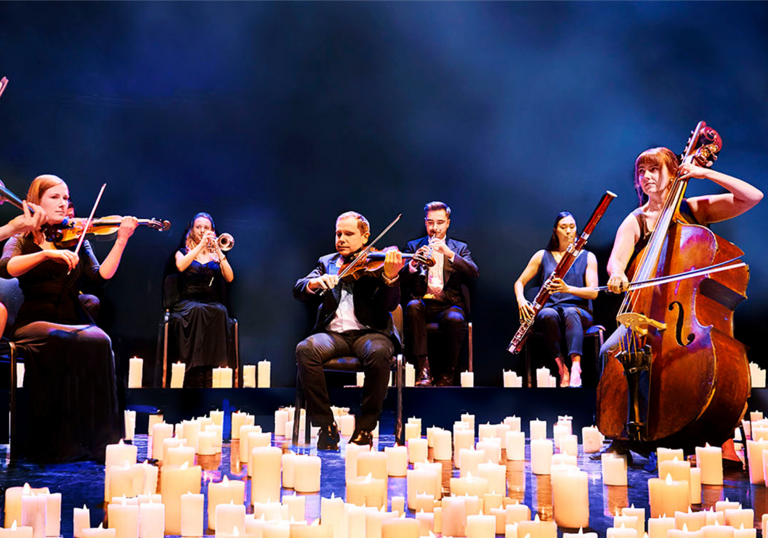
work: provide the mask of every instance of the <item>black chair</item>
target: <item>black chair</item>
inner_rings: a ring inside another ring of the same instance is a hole
[[[591,364],[595,367],[593,369],[595,380],[599,379],[599,375],[601,371],[598,367],[600,353],[600,349],[604,342],[605,327],[601,325],[593,325],[584,330],[584,336],[585,342],[590,339],[594,341],[594,360]],[[525,370],[526,385],[529,389],[533,386],[532,377],[532,354],[531,347],[535,340],[543,341],[543,335],[534,329],[528,338],[524,346]],[[582,360],[582,369],[584,364]]]
[[[18,442],[16,442],[17,428],[17,415],[16,411],[17,395],[17,364],[23,361],[27,351],[26,346],[16,344],[10,339],[3,335],[0,345],[0,363],[9,364],[10,372],[10,392],[9,396],[10,424],[10,456],[12,460],[18,458]],[[6,335],[11,331],[7,330],[13,326],[20,307],[24,300],[23,293],[19,287],[17,278],[7,279],[0,278],[0,301],[8,311],[8,320],[6,326]]]
[[[171,311],[174,305],[179,302],[180,297],[178,283],[179,273],[170,273],[165,277],[164,282],[162,301],[163,305],[164,314],[159,327],[158,342],[158,356],[162,365],[161,387],[166,388],[169,382],[168,377],[168,339],[169,327],[172,315]],[[239,324],[236,318],[230,318],[231,322],[230,327],[232,334],[236,365],[233,378],[234,387],[237,388],[240,384],[240,364],[239,341]]]
[[[394,373],[394,383],[397,394],[397,400],[395,434],[395,441],[402,444],[404,433],[402,418],[403,414],[402,391],[405,382],[404,365],[402,355],[397,355],[392,358],[392,369]],[[343,356],[334,358],[324,364],[324,372],[339,372],[352,373],[365,371],[363,365],[357,357],[351,356]],[[301,411],[306,405],[302,383],[297,371],[292,441],[293,445],[298,445]],[[402,309],[399,305],[392,313],[394,325],[399,334],[403,335],[403,318]],[[311,435],[311,423],[310,418],[307,414],[305,421],[304,443],[309,446]]]

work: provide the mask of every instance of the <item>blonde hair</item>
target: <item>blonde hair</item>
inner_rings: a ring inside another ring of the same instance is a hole
[[[50,188],[60,185],[67,185],[60,177],[50,174],[43,174],[35,178],[30,185],[26,199],[29,202],[36,204],[40,204],[43,194]],[[40,230],[34,230],[27,233],[27,236],[31,235],[35,242],[39,244],[46,238]]]

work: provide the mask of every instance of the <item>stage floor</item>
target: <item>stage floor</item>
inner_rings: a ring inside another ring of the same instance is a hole
[[[26,481],[33,487],[49,487],[51,491],[62,493],[62,536],[72,536],[72,521],[73,509],[85,505],[91,509],[91,525],[95,527],[104,519],[103,489],[104,466],[89,462],[41,466],[30,464],[23,461],[12,462],[8,461],[8,445],[0,445],[0,484],[4,488],[23,485]],[[600,463],[584,454],[580,445],[578,460],[579,468],[589,473],[590,527],[603,538],[616,510],[626,506],[645,507],[648,514],[648,479],[657,476],[643,468],[649,461],[636,455],[629,470],[627,487],[603,486]],[[550,477],[533,475],[530,470],[530,454],[527,448],[525,462],[507,462],[508,497],[528,505],[541,519],[552,520],[551,486]],[[710,509],[718,501],[727,499],[740,502],[746,508],[753,508],[755,512],[755,527],[759,528],[762,514],[768,511],[768,489],[763,486],[751,486],[746,472],[725,471],[724,486],[702,486],[702,504],[693,506],[694,510]],[[273,444],[294,449],[298,452],[318,454],[322,461],[322,484],[320,494],[306,495],[306,517],[311,522],[319,517],[321,497],[345,497],[344,439],[339,452],[317,452],[315,448],[291,447],[288,440],[278,437]],[[199,457],[198,463],[203,467],[203,493],[209,481],[220,481],[225,475],[232,479],[246,479],[246,473],[242,466],[230,458],[230,452],[238,453],[238,440],[225,444],[222,455]],[[388,478],[389,498],[406,495],[406,478]],[[140,462],[146,458],[148,436],[139,434],[136,439]],[[446,490],[451,476],[458,476],[458,470],[452,468],[451,462],[444,462],[443,485]],[[395,443],[392,433],[379,437],[378,450]],[[384,425],[384,431],[392,431],[388,420]],[[283,490],[283,494],[292,495],[293,491]]]

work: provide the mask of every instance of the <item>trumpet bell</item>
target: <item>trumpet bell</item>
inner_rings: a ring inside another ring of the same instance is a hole
[[[234,237],[232,235],[227,233],[222,233],[217,239],[218,246],[221,251],[226,252],[232,249],[235,243]]]

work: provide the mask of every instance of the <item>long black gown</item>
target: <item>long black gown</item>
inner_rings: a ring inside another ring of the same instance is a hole
[[[223,280],[220,264],[215,261],[210,261],[204,265],[194,259],[189,267],[179,274],[179,293],[180,299],[171,310],[169,333],[169,362],[185,362],[187,371],[198,368],[211,369],[215,367],[229,366],[234,369],[236,365],[233,336],[233,323],[223,302]],[[185,255],[186,249],[182,248],[179,252]]]
[[[86,278],[98,287],[104,283],[89,242],[85,240],[79,253],[80,263],[68,274],[67,265],[48,259],[17,278],[25,297],[15,322],[13,336],[15,343],[27,347],[25,383],[28,395],[30,416],[26,429],[28,434],[20,449],[22,455],[33,461],[49,463],[89,459],[103,461],[107,444],[116,443],[121,437],[122,427],[118,411],[114,358],[109,336],[96,326],[84,311],[78,298],[80,278]],[[21,235],[10,238],[3,249],[3,256],[0,260],[0,277],[11,278],[6,267],[12,257],[43,250],[28,236]]]

